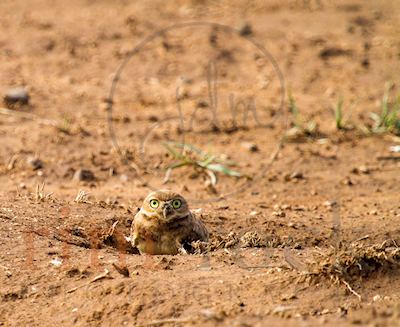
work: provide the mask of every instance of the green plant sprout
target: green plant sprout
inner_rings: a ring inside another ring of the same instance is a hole
[[[374,123],[371,129],[371,132],[376,133],[387,133],[385,132],[393,133],[400,136],[400,95],[398,95],[394,101],[390,103],[389,95],[389,91],[391,87],[390,83],[386,88],[382,100],[382,104],[380,113],[370,113],[370,116]]]
[[[215,173],[221,173],[228,176],[235,177],[241,177],[245,175],[235,170],[228,168],[228,166],[232,166],[236,164],[232,161],[226,160],[219,156],[207,153],[190,144],[186,144],[171,141],[162,143],[168,152],[176,161],[166,166],[166,177],[164,182],[168,181],[171,171],[178,168],[186,166],[190,166],[201,169],[209,175],[212,185],[217,184],[217,178]]]
[[[352,127],[354,126],[349,126],[349,117],[355,105],[353,102],[353,104],[350,108],[347,119],[345,116],[344,109],[343,110],[344,104],[344,100],[342,96],[340,96],[337,103],[336,104],[332,109],[335,121],[335,126],[337,130],[346,130],[354,128]]]
[[[295,99],[292,94],[290,90],[288,91],[289,111],[292,116],[293,127],[287,131],[287,136],[291,138],[295,138],[303,136],[315,136],[318,130],[317,123],[313,120],[305,122],[301,115],[296,103]]]

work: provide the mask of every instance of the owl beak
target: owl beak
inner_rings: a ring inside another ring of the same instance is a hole
[[[166,220],[171,214],[172,212],[173,214],[173,209],[171,205],[169,203],[165,203],[167,204],[164,204],[163,209],[163,215]]]

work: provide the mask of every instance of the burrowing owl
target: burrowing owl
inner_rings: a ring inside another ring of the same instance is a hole
[[[131,228],[131,237],[132,245],[138,249],[140,253],[155,254],[176,254],[182,252],[186,252],[184,246],[196,240],[204,241],[208,241],[208,232],[204,224],[191,213],[185,199],[180,195],[169,190],[160,190],[155,192],[151,192],[145,199],[141,208],[135,216]]]

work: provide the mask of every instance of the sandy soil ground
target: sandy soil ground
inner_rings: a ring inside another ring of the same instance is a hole
[[[0,95],[5,95],[11,88],[22,86],[30,93],[29,105],[4,104],[0,114],[0,326],[150,326],[167,325],[232,326],[397,325],[400,318],[399,232],[400,206],[400,157],[388,149],[400,142],[395,133],[366,133],[374,125],[369,113],[379,113],[387,83],[391,100],[399,91],[400,64],[400,7],[397,1],[218,1],[196,0],[164,1],[40,0],[0,2]],[[211,232],[211,243],[202,253],[173,256],[136,255],[125,241],[134,214],[151,188],[167,187],[183,193]],[[217,181],[203,169],[190,166],[173,169],[166,181],[165,168],[173,161],[164,144],[188,143],[217,156],[223,164],[236,163],[230,169],[241,173],[241,178],[215,173]],[[343,98],[346,128],[337,130],[332,109]],[[112,78],[125,59],[126,63],[114,90],[112,114],[109,109]],[[178,26],[154,35],[158,30],[183,22],[203,22],[198,25]],[[292,114],[288,95],[294,99],[299,114]],[[205,22],[218,23],[241,31],[235,32]],[[136,53],[130,51],[146,39]]]

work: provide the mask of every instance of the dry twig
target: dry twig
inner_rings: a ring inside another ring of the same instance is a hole
[[[86,286],[90,285],[90,284],[105,278],[108,277],[109,274],[109,270],[105,268],[104,273],[103,273],[95,277],[91,280],[88,282],[84,284],[73,288],[69,290],[67,290],[67,293],[71,293],[76,291],[77,290]]]
[[[0,114],[1,114],[9,116],[18,117],[35,121],[40,124],[54,127],[59,128],[59,124],[58,122],[54,120],[44,119],[37,116],[31,113],[12,110],[5,108],[0,108]]]
[[[186,317],[188,318],[170,318],[154,320],[147,323],[141,324],[136,325],[136,327],[143,327],[160,325],[169,323],[167,324],[185,323],[190,322],[195,320],[195,319],[191,317]]]

